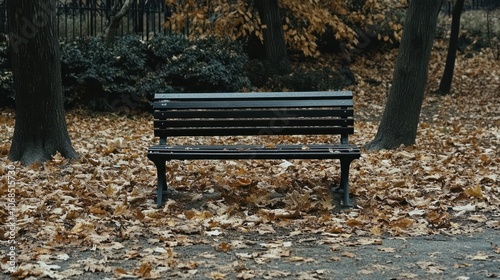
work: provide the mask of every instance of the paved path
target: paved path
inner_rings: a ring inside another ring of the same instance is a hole
[[[88,270],[82,274],[68,275],[61,279],[134,279],[124,274],[117,273],[117,269],[137,276],[137,272],[142,264],[152,261],[153,273],[157,273],[158,279],[461,279],[491,279],[500,278],[500,230],[490,228],[480,233],[453,236],[441,235],[401,238],[382,237],[378,238],[369,237],[365,238],[317,234],[296,236],[287,232],[260,235],[252,234],[239,234],[233,231],[227,231],[220,235],[206,236],[193,235],[188,238],[197,241],[192,245],[175,246],[170,248],[162,246],[160,242],[149,239],[145,236],[137,236],[133,244],[121,243],[126,246],[100,250],[86,250],[65,248],[69,258],[58,260],[52,260],[47,264],[59,267],[53,269],[55,279],[60,272],[75,270],[79,271]],[[4,273],[1,278],[9,279]]]
[[[226,274],[228,279],[233,279],[239,274],[232,271],[226,271],[220,267],[236,261],[244,264],[241,268],[240,277],[255,275],[255,279],[391,279],[481,279],[500,278],[500,231],[490,229],[482,233],[469,236],[446,236],[440,235],[400,239],[396,238],[366,239],[354,242],[353,246],[343,246],[339,244],[319,244],[314,241],[291,244],[289,257],[285,255],[279,258],[261,259],[248,257],[246,262],[244,257],[263,250],[262,242],[257,241],[247,248],[232,250],[228,253],[216,252],[208,245],[187,247],[183,250],[177,250],[181,258],[199,260],[203,259],[199,253],[204,251],[215,255],[216,262],[208,261],[206,266],[201,265],[193,279],[209,279],[210,272],[219,270]],[[364,242],[371,245],[361,245]],[[276,250],[277,255],[282,251]]]

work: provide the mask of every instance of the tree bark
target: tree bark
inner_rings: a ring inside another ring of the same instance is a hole
[[[255,2],[263,28],[264,45],[266,57],[275,71],[280,74],[287,74],[291,72],[291,65],[287,53],[282,20],[280,13],[278,0],[255,0]]]
[[[376,135],[373,141],[365,145],[369,150],[393,149],[403,145],[407,146],[415,143],[420,113],[427,81],[429,60],[434,38],[438,14],[443,0],[411,0],[406,15],[402,38],[393,76],[393,82],[384,112]]]
[[[456,55],[458,46],[458,42],[460,29],[460,20],[464,4],[464,0],[457,0],[453,8],[452,15],[452,20],[448,51],[447,55],[445,68],[443,74],[439,87],[439,93],[444,95],[450,93],[453,78],[456,59]]]
[[[16,115],[15,128],[9,158],[14,161],[20,161],[26,165],[37,162],[48,161],[57,151],[67,158],[78,158],[77,152],[73,149],[68,133],[64,113],[60,61],[56,14],[56,0],[9,0],[7,6],[10,31],[9,38],[14,82],[16,109]]]
[[[119,6],[120,2],[116,2],[112,9],[112,14],[110,18],[109,22],[105,29],[104,34],[105,42],[109,44],[113,43],[118,32],[119,27],[121,22],[123,18],[128,12],[131,6],[132,2],[132,0],[125,0],[125,1],[121,7]]]

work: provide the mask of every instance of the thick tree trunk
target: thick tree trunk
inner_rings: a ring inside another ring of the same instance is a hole
[[[395,67],[393,82],[384,112],[375,139],[365,146],[369,149],[373,150],[386,149],[393,149],[403,145],[411,145],[415,143],[419,119],[428,73],[428,66],[436,28],[437,18],[443,0],[411,0],[409,4],[405,21],[403,34]]]
[[[8,0],[8,14],[10,30],[9,36],[10,42],[14,82],[16,109],[15,129],[9,156],[11,160],[20,161],[24,164],[47,161],[58,151],[66,158],[76,158],[77,154],[73,148],[68,135],[64,113],[59,50],[56,16],[56,0]]]
[[[291,65],[287,53],[282,20],[280,14],[278,0],[254,0],[263,26],[264,45],[266,57],[276,72],[282,74],[287,74],[291,72]]]
[[[451,30],[448,50],[445,68],[439,87],[439,93],[444,95],[450,93],[451,87],[454,71],[456,58],[456,54],[458,46],[459,33],[460,29],[460,20],[464,4],[464,0],[457,0],[453,8]]]

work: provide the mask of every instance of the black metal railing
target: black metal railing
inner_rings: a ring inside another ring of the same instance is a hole
[[[71,39],[99,36],[103,31],[111,15],[113,7],[116,3],[121,4],[124,0],[57,0],[57,16],[60,38]],[[136,34],[141,35],[144,39],[148,39],[153,33],[164,33],[168,32],[163,25],[170,15],[170,10],[163,0],[133,0],[132,4],[127,15],[123,18],[118,35],[131,34]],[[6,3],[6,0],[0,0],[0,34],[8,34]]]

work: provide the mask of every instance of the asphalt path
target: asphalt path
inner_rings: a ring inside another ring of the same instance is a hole
[[[218,235],[195,235],[188,237],[197,242],[167,248],[145,236],[137,236],[135,240],[125,241],[122,246],[106,250],[83,250],[79,248],[65,248],[67,257],[50,261],[49,265],[53,266],[54,274],[49,278],[62,279],[460,279],[500,279],[500,229],[487,228],[482,231],[470,234],[452,235],[435,235],[412,237],[360,237],[330,236],[319,233],[294,235],[287,231],[261,235],[253,233],[242,234],[234,231],[228,231]],[[152,260],[170,254],[172,258],[162,261],[156,260],[151,277],[142,277],[137,275],[138,269],[146,259]],[[0,278],[11,279],[7,274],[2,274]],[[74,271],[75,275],[67,274],[63,271]],[[117,273],[118,268],[124,273]]]
[[[259,262],[258,257],[245,259],[240,256],[250,255],[260,251],[265,244],[270,244],[268,240],[257,240],[247,248],[237,249],[226,252],[217,252],[209,245],[189,246],[182,250],[176,250],[179,254],[178,258],[203,261],[204,252],[215,257],[198,267],[196,274],[189,276],[190,279],[211,279],[210,272],[219,271],[227,277],[223,279],[244,279],[246,274],[249,279],[462,279],[491,279],[500,278],[500,230],[488,229],[481,233],[454,236],[438,235],[403,238],[380,237],[375,239],[369,238],[359,242],[346,242],[354,245],[332,244],[322,243],[320,239],[311,238],[302,242],[289,241],[290,255],[268,260],[264,259]],[[233,269],[223,267],[234,262]],[[360,244],[364,242],[368,245]]]

